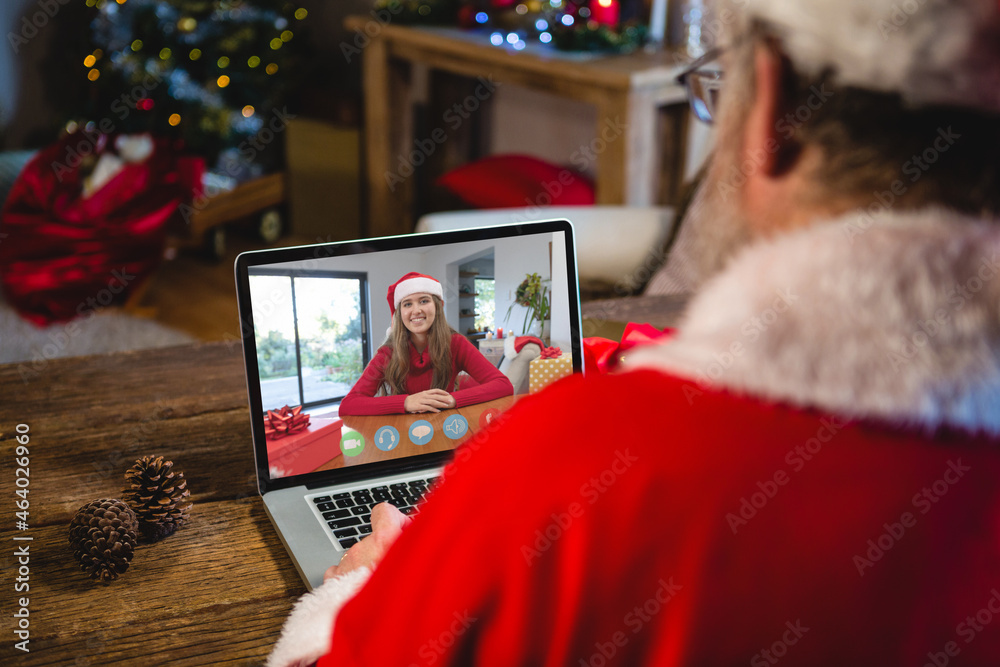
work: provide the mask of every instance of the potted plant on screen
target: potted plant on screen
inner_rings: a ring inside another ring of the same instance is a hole
[[[534,335],[546,340],[549,335],[551,308],[551,297],[547,279],[543,280],[538,273],[527,274],[516,290],[515,301],[509,308],[504,323],[509,319],[515,305],[527,308],[522,329],[527,335]]]

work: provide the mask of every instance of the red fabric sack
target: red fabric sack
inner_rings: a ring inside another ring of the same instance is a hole
[[[102,307],[123,303],[132,291],[149,276],[161,260],[166,237],[166,225],[182,200],[189,196],[192,174],[181,174],[177,156],[164,141],[156,141],[154,151],[143,163],[125,164],[124,168],[89,197],[82,196],[85,174],[80,164],[93,164],[102,153],[113,149],[115,136],[77,132],[40,151],[19,175],[0,213],[0,280],[6,300],[25,318],[40,326],[70,319]]]

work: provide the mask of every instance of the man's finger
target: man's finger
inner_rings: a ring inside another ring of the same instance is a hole
[[[404,526],[411,520],[391,503],[383,502],[373,506],[372,511],[371,518],[373,533],[377,532],[382,533],[383,531],[394,532],[401,531]]]

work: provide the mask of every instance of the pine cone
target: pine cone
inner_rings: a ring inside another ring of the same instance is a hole
[[[125,474],[126,485],[123,489],[123,498],[135,512],[138,518],[140,531],[145,539],[152,542],[165,538],[187,522],[191,504],[186,502],[190,494],[186,487],[186,481],[182,472],[170,470],[173,465],[172,461],[165,461],[162,456],[154,457],[146,456],[136,462]]]
[[[107,582],[112,581],[127,570],[133,557],[137,536],[138,522],[135,514],[125,503],[116,499],[100,499],[87,504],[79,509],[70,524],[69,542],[82,569],[92,578]]]

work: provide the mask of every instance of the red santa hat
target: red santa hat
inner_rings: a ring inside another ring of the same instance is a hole
[[[389,286],[387,296],[391,314],[393,315],[401,302],[405,297],[418,293],[427,293],[438,297],[444,302],[443,290],[440,282],[433,277],[415,272],[410,272],[401,277],[397,282]]]

